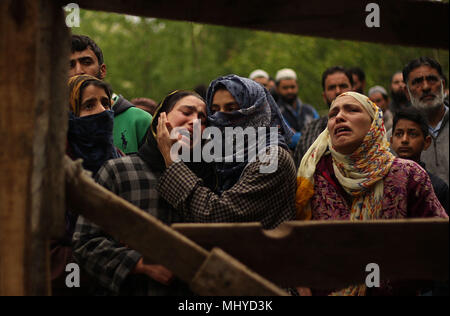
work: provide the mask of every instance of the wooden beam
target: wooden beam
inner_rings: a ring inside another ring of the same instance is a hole
[[[393,280],[419,280],[448,279],[448,219],[383,220],[371,222],[328,221],[322,222],[289,222],[272,231],[263,231],[259,223],[235,224],[178,224],[172,225],[176,232],[148,214],[103,188],[81,173],[81,163],[76,167],[68,158],[66,171],[67,179],[67,198],[71,208],[101,226],[114,237],[126,243],[152,261],[160,263],[172,270],[179,278],[189,283],[198,294],[236,295],[275,292],[273,284],[284,286],[305,286],[317,288],[334,288],[356,283],[363,283],[368,273],[364,270],[369,263],[379,264],[381,277]],[[237,265],[231,260],[218,264],[218,261],[228,259],[217,247],[244,263]],[[254,274],[255,272],[272,282],[267,283]]]
[[[0,134],[4,135],[0,157],[0,295],[45,295],[50,293],[48,245],[48,236],[52,223],[52,211],[64,209],[62,157],[63,159],[66,120],[65,109],[65,86],[67,70],[65,59],[68,55],[68,43],[62,41],[63,37],[69,38],[63,22],[64,17],[60,6],[49,0],[6,0],[0,2],[0,100]]]
[[[366,26],[366,17],[371,13],[366,11],[366,5],[371,1],[351,0],[336,1],[332,0],[302,1],[281,0],[265,2],[254,0],[239,1],[235,0],[221,1],[199,0],[172,0],[168,1],[156,0],[151,1],[141,0],[77,0],[78,4],[85,9],[105,11],[142,16],[161,18],[260,30],[310,36],[401,45],[448,49],[449,41],[448,37],[449,9],[448,3],[432,1],[402,0],[382,0],[372,1],[379,5],[380,13],[380,28],[370,28]]]
[[[153,262],[157,262],[166,267],[182,280],[190,284],[192,289],[199,295],[249,295],[253,296],[284,295],[288,294],[256,274],[237,261],[219,250],[207,251],[154,217],[112,193],[93,181],[82,169],[80,160],[75,164],[67,156],[65,160],[66,180],[66,196],[71,210],[80,214],[100,226],[112,236],[140,252],[146,258]],[[207,283],[208,276],[214,276],[215,284]]]
[[[394,280],[448,280],[449,247],[449,221],[440,219],[412,219],[410,220],[382,220],[374,222],[326,221],[292,222],[283,223],[278,229],[270,231],[263,231],[259,223],[239,224],[176,224],[172,227],[205,248],[219,247],[246,265],[255,272],[281,286],[306,286],[318,288],[333,288],[364,282],[368,274],[365,270],[367,263],[378,263],[382,278]]]

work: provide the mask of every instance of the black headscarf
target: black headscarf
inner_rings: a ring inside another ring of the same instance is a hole
[[[71,158],[76,159],[80,158],[83,159],[83,167],[92,172],[94,176],[102,165],[108,160],[120,157],[113,143],[113,127],[114,115],[112,110],[107,110],[97,114],[80,117],[76,117],[73,113],[69,113],[68,143],[68,153]]]

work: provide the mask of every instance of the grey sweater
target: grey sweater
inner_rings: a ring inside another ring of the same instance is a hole
[[[427,150],[422,153],[421,157],[421,161],[425,163],[427,167],[427,170],[442,179],[449,186],[449,111],[447,111],[443,119],[442,124],[437,137],[435,138],[431,135],[433,139],[431,146]]]

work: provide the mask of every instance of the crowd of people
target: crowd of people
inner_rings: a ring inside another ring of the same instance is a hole
[[[448,219],[449,113],[446,79],[438,62],[426,56],[410,61],[403,70],[393,73],[389,93],[380,85],[369,88],[366,96],[366,77],[364,71],[357,67],[348,69],[338,65],[331,66],[322,73],[323,100],[330,110],[321,118],[314,107],[301,101],[296,71],[288,68],[280,69],[273,80],[265,70],[257,69],[247,77],[232,75],[219,76],[206,87],[171,92],[159,103],[147,98],[137,98],[129,101],[114,92],[106,82],[107,70],[101,50],[93,40],[84,35],[73,35],[68,83],[69,89],[67,153],[72,159],[82,158],[84,168],[90,170],[98,183],[168,225],[179,222],[216,223],[225,222],[260,222],[264,229],[274,229],[283,222],[294,220],[346,220],[350,221],[432,217]],[[192,295],[187,285],[177,279],[171,271],[156,262],[147,262],[139,252],[116,240],[94,223],[68,210],[66,214],[66,233],[62,238],[52,241],[52,282],[54,295]],[[370,289],[363,285],[354,285],[344,289],[317,290],[288,288],[293,295],[380,295],[441,293],[442,289],[413,282],[406,287],[384,280],[380,288]],[[65,289],[62,281],[65,265],[71,262],[79,263],[86,281],[76,292]],[[213,148],[215,159],[183,159],[181,152],[188,151],[190,157],[210,153]],[[226,134],[229,129],[245,132],[242,137]]]

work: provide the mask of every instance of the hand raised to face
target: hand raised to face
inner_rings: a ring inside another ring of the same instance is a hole
[[[178,161],[178,150],[173,150],[173,145],[178,142],[180,143],[181,147],[185,147],[189,150],[191,146],[190,136],[183,135],[183,129],[189,134],[188,130],[182,127],[177,127],[173,128],[171,123],[168,121],[166,112],[162,112],[158,120],[156,140],[157,140],[158,147],[164,159],[167,169],[174,161]]]

